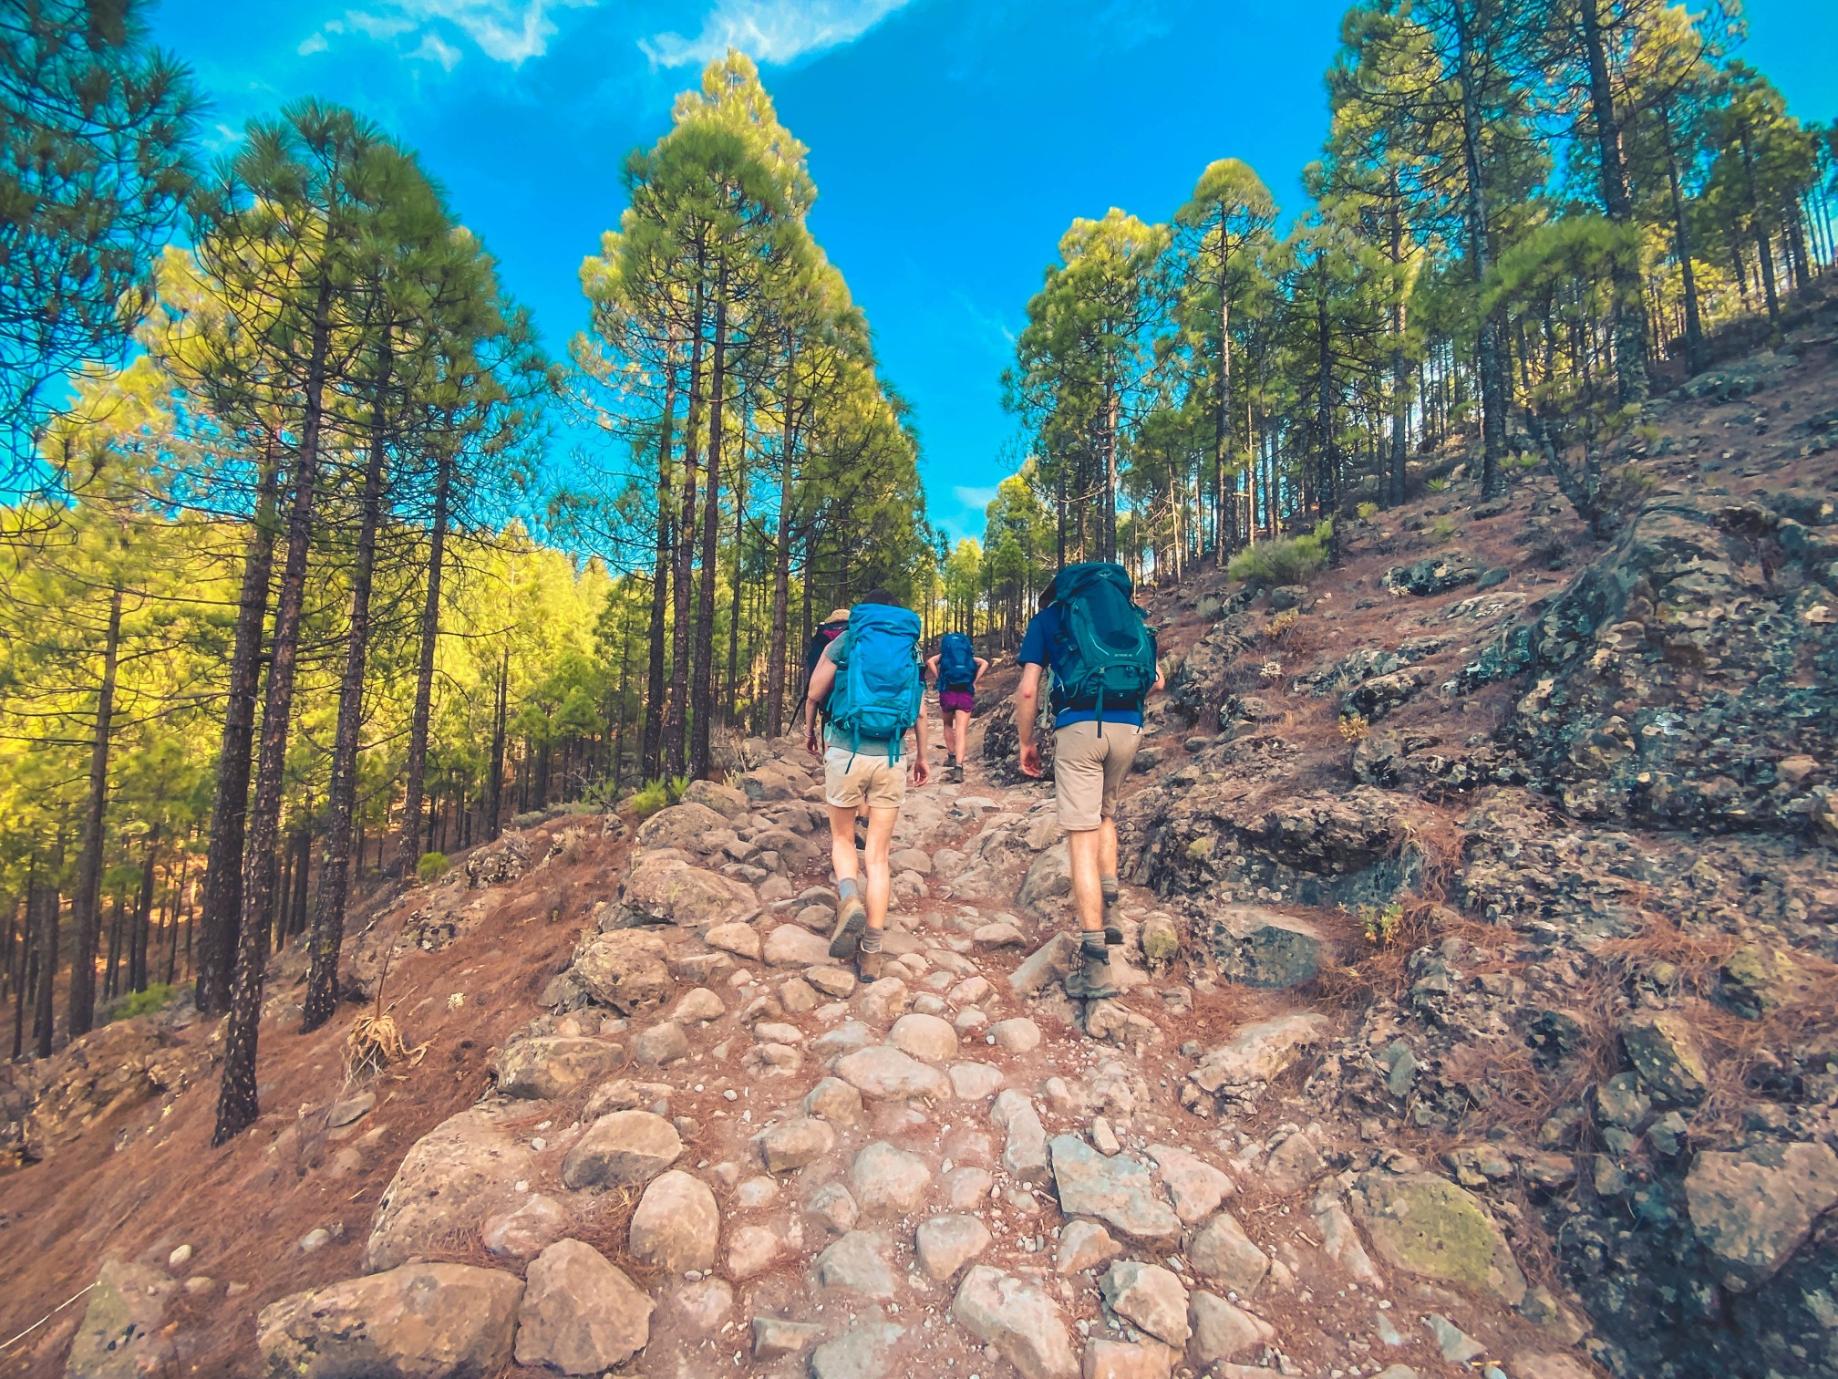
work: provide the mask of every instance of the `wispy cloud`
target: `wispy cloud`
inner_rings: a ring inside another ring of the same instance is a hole
[[[641,40],[639,46],[654,65],[670,67],[701,65],[722,55],[730,48],[739,48],[761,63],[783,64],[809,54],[851,42],[911,0],[717,0],[694,38],[670,31]]]
[[[999,489],[994,486],[975,486],[957,485],[952,488],[952,496],[965,508],[980,513],[999,496]]]
[[[554,16],[560,10],[594,7],[598,0],[381,0],[369,8],[347,10],[342,17],[330,20],[298,48],[302,56],[325,51],[334,37],[359,36],[378,42],[397,44],[407,58],[433,62],[450,72],[466,51],[455,40],[466,42],[493,61],[516,67],[545,54],[558,31]]]

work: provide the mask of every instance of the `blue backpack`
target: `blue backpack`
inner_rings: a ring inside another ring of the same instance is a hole
[[[916,724],[922,707],[922,682],[916,647],[922,629],[918,616],[910,610],[886,605],[862,604],[853,607],[846,632],[831,652],[838,673],[827,706],[831,727],[847,735],[854,751],[864,740],[887,743],[890,761],[899,761],[904,733]]]
[[[1101,734],[1104,707],[1139,709],[1157,674],[1157,643],[1141,609],[1133,601],[1133,589],[1126,571],[1114,563],[1084,563],[1065,566],[1059,573],[1053,590],[1060,613],[1059,644],[1055,660],[1055,707],[1094,707]]]
[[[939,677],[942,688],[961,690],[972,688],[976,677],[976,660],[971,639],[961,632],[951,632],[944,635],[941,646]]]

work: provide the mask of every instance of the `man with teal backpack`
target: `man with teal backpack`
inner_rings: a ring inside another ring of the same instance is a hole
[[[1142,729],[1145,696],[1162,687],[1155,637],[1136,603],[1128,574],[1115,563],[1081,563],[1063,567],[1043,594],[1041,610],[1031,619],[1018,654],[1023,671],[1015,706],[1021,770],[1031,777],[1043,775],[1035,727],[1042,670],[1050,670],[1054,716],[1054,769],[1059,819],[1067,834],[1073,896],[1081,933],[1080,959],[1066,985],[1073,997],[1096,1001],[1119,995],[1108,950],[1122,943],[1122,929],[1108,922],[1108,910],[1118,901],[1118,845],[1113,815],[1118,787],[1132,766]]]
[[[890,596],[877,588],[851,610],[846,630],[826,646],[810,678],[806,704],[807,749],[819,751],[815,718],[820,705],[826,714],[825,795],[831,829],[833,862],[838,882],[838,911],[829,950],[832,957],[854,958],[859,978],[868,983],[880,977],[882,941],[891,889],[890,843],[904,797],[909,765],[913,782],[922,787],[929,777],[918,641],[922,627],[916,614],[894,604]],[[854,829],[857,812],[865,808],[868,814],[865,895],[858,874]],[[909,755],[903,749],[907,731],[914,731],[917,749]]]

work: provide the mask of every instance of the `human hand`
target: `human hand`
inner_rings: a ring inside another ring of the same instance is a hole
[[[1020,769],[1024,775],[1034,778],[1040,778],[1044,775],[1039,745],[1034,741],[1021,743],[1019,757]]]
[[[912,766],[912,779],[915,786],[922,787],[926,785],[930,778],[930,769],[924,757],[923,751],[914,755]]]
[[[820,755],[819,744],[816,732],[812,730],[807,733],[805,744],[806,751],[815,756]]]

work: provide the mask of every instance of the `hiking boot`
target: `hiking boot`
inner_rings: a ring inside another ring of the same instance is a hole
[[[841,902],[830,939],[828,952],[832,958],[846,959],[856,955],[861,935],[865,925],[865,908],[860,898],[853,896]]]
[[[883,968],[884,954],[881,950],[869,951],[858,950],[855,954],[855,965],[858,978],[864,984],[873,982],[879,979]]]
[[[1108,952],[1100,956],[1081,951],[1080,960],[1066,978],[1065,987],[1068,996],[1076,1000],[1094,1001],[1117,998],[1122,992],[1116,983]]]
[[[949,779],[954,783],[963,783],[964,779],[964,769],[961,763],[953,764],[949,769]]]

